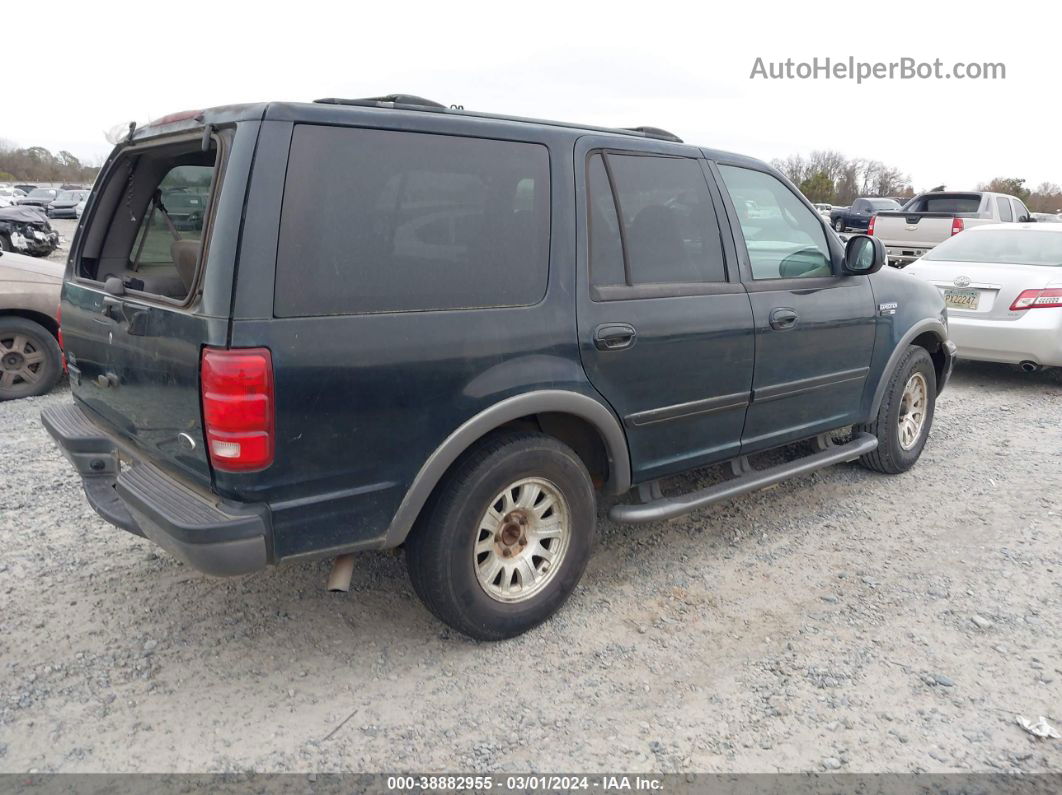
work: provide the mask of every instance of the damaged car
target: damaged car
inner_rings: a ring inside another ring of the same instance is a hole
[[[43,211],[29,206],[16,206],[0,209],[0,251],[12,251],[35,257],[47,257],[59,246],[59,235],[51,226]]]

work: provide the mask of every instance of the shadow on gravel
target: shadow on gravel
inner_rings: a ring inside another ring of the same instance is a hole
[[[956,364],[949,386],[959,385],[986,388],[1012,387],[1032,391],[1037,389],[1062,387],[1062,368],[1048,368],[1032,373],[1025,373],[1016,365],[960,360]]]

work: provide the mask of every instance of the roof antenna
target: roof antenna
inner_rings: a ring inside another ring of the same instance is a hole
[[[137,126],[135,121],[130,121],[128,127],[129,131],[126,139],[126,143],[132,143],[133,137]]]

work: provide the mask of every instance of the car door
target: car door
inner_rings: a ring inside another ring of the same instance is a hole
[[[772,172],[749,162],[715,163],[723,191],[755,320],[756,360],[752,394],[742,438],[742,453],[770,448],[862,420],[862,399],[874,345],[876,308],[868,276],[841,276],[841,251],[838,243],[831,249],[824,225],[803,198]],[[739,211],[750,198],[766,211],[763,218],[751,218]]]
[[[752,384],[754,343],[751,305],[736,268],[735,248],[730,234],[721,234],[721,196],[697,149],[670,143],[634,141],[617,148],[615,137],[587,136],[576,145],[576,184],[579,201],[579,288],[578,323],[582,361],[589,379],[624,421],[635,483],[736,456]]]
[[[871,206],[866,200],[858,199],[852,204],[852,217],[850,225],[854,228],[865,230],[868,226],[871,213]]]

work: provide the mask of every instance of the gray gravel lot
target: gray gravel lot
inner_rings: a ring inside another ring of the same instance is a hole
[[[66,386],[47,397],[0,404],[0,541],[0,771],[204,771],[271,770],[444,771],[855,771],[1058,770],[1062,765],[1062,741],[1033,739],[1016,724],[1016,714],[1062,723],[1062,371],[1025,375],[1005,366],[961,364],[941,401],[929,445],[914,471],[890,479],[851,465],[840,466],[673,521],[633,528],[601,522],[598,548],[581,587],[555,620],[516,640],[486,646],[459,637],[431,618],[412,595],[399,554],[362,554],[349,595],[324,592],[327,563],[302,563],[235,580],[210,580],[97,518],[84,501],[77,479],[36,420],[43,406],[71,400]]]

